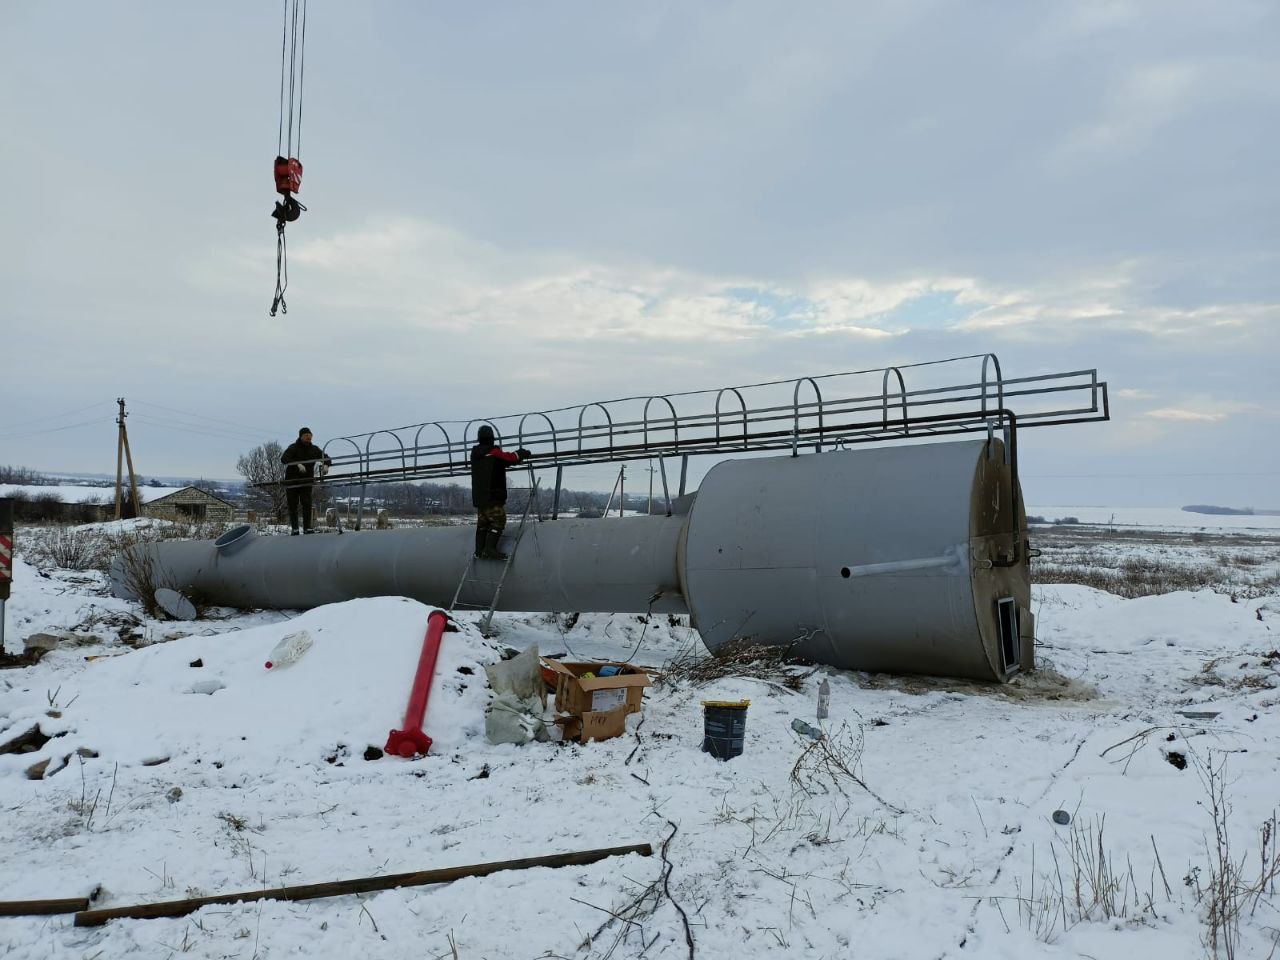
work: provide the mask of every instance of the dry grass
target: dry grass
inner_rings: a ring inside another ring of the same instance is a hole
[[[1129,598],[1163,594],[1178,591],[1209,590],[1239,598],[1255,598],[1280,592],[1280,541],[1272,537],[1191,534],[1154,531],[1107,530],[1099,528],[1035,530],[1034,545],[1041,553],[1033,563],[1032,574],[1035,583],[1077,583]]]
[[[1156,918],[1156,901],[1167,902],[1173,896],[1152,840],[1156,863],[1151,864],[1146,872],[1138,874],[1129,855],[1119,860],[1106,846],[1104,817],[1086,826],[1075,820],[1065,841],[1055,837],[1050,848],[1052,869],[1040,872],[1036,865],[1034,847],[1029,883],[1025,893],[1021,882],[1017,884],[1018,895],[1015,899],[1021,925],[1043,942],[1050,943],[1067,930],[1084,921],[1120,921],[1137,922]]]

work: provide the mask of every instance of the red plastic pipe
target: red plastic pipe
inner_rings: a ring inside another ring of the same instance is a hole
[[[404,721],[404,729],[390,731],[385,748],[386,753],[408,758],[428,754],[433,740],[423,731],[422,727],[443,633],[448,617],[443,611],[435,610],[429,616],[427,629]]]

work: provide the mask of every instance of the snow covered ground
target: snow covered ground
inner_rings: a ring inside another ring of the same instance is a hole
[[[52,485],[34,485],[0,484],[0,497],[10,497],[21,496],[34,500],[44,497],[53,496],[63,503],[105,503],[114,501],[114,486]],[[174,493],[182,487],[153,487],[144,485],[138,487],[139,499],[144,503]]]
[[[1055,583],[1035,590],[1040,670],[1005,686],[821,670],[806,676],[799,694],[762,680],[732,677],[695,690],[686,683],[653,686],[626,736],[606,743],[492,746],[483,739],[484,670],[502,644],[660,665],[697,641],[679,618],[592,615],[500,617],[497,645],[468,627],[447,635],[425,725],[437,748],[425,760],[364,759],[400,721],[429,608],[396,597],[348,602],[293,615],[218,610],[191,624],[150,621],[135,605],[104,596],[100,573],[35,568],[19,559],[8,615],[9,653],[35,632],[67,631],[38,665],[0,671],[0,745],[38,728],[35,751],[0,755],[0,900],[87,896],[103,907],[650,841],[656,854],[334,899],[209,907],[190,916],[74,928],[69,916],[0,918],[0,955],[8,957],[202,957],[573,958],[689,956],[681,907],[699,957],[1199,958],[1209,954],[1208,891],[1217,865],[1210,788],[1225,790],[1232,857],[1254,878],[1265,854],[1257,834],[1280,798],[1280,596],[1237,598],[1204,590],[1127,599],[1082,586]],[[701,752],[701,699],[751,698],[745,755],[722,763]],[[1235,957],[1268,957],[1280,926],[1273,896],[1245,906]],[[316,644],[298,664],[268,673],[261,664],[279,637],[305,627]],[[792,732],[792,718],[812,720],[820,679],[832,684],[827,750]],[[209,679],[224,685],[212,694],[190,692]],[[47,760],[44,780],[27,779],[29,768]],[[1054,811],[1067,810],[1074,825],[1054,824]]]
[[[1182,531],[1227,531],[1243,533],[1253,532],[1273,535],[1280,532],[1280,514],[1244,515],[1224,515],[1189,512],[1173,507],[1048,506],[1028,505],[1026,509],[1027,516],[1039,516],[1050,522],[1072,516],[1081,523],[1140,529],[1156,529]]]

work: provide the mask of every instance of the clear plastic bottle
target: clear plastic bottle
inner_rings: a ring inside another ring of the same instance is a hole
[[[298,660],[311,648],[313,641],[311,635],[304,630],[287,635],[278,642],[272,650],[265,664],[266,670],[275,669],[292,664]]]
[[[828,681],[825,677],[819,686],[819,690],[817,710],[817,719],[826,719],[829,713],[830,695],[830,686]]]

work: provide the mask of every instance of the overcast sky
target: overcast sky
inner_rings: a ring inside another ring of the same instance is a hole
[[[356,4],[310,0],[302,144],[304,216],[292,226],[288,317],[267,317],[274,281],[271,162],[276,152],[281,8],[275,3],[7,3],[0,10],[0,462],[53,471],[114,471],[114,397],[128,398],[134,459],[143,474],[233,476],[236,453],[311,425],[318,439],[422,420],[478,417],[611,398],[996,352],[1009,376],[1093,366],[1111,384],[1113,422],[1028,431],[1023,440],[1024,491],[1030,504],[1178,505],[1199,501],[1280,508],[1280,6],[1272,2],[1008,2]],[[608,488],[613,473],[600,467],[566,483]]]

